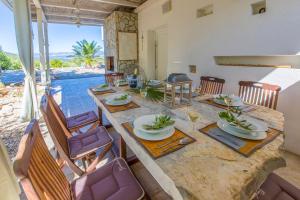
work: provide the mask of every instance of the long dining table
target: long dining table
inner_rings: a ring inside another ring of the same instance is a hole
[[[286,165],[281,153],[280,148],[283,143],[283,133],[278,137],[248,157],[246,157],[236,152],[219,142],[198,131],[193,130],[190,122],[183,117],[187,108],[183,107],[175,109],[170,109],[161,102],[159,103],[144,99],[138,94],[131,94],[134,102],[141,107],[120,112],[110,113],[104,104],[102,100],[110,94],[95,95],[91,90],[87,90],[89,94],[100,109],[125,142],[144,166],[156,180],[165,192],[169,194],[173,199],[204,199],[215,200],[250,199],[270,172]],[[153,159],[141,145],[122,125],[124,122],[131,122],[141,116],[151,114],[159,114],[165,112],[171,112],[176,120],[175,127],[193,137],[196,141],[178,150],[157,159]],[[222,109],[214,106],[199,102],[197,98],[194,98],[189,109],[199,112],[201,116],[196,124],[197,130],[206,126],[218,120],[218,114]],[[255,110],[247,113],[247,115],[264,120],[269,126],[278,130],[283,130],[284,124],[284,117],[281,112],[267,108],[258,106]],[[124,87],[114,87],[115,93],[121,93],[129,88]]]

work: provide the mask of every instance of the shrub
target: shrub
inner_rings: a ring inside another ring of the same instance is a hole
[[[1,69],[6,70],[11,69],[12,63],[10,58],[2,51],[0,51],[0,65]]]
[[[37,69],[41,68],[40,67],[40,61],[38,60],[34,60],[34,67]]]
[[[59,59],[54,59],[50,61],[50,64],[51,68],[62,68],[63,66],[63,61]]]
[[[15,70],[19,70],[23,68],[22,67],[21,63],[19,59],[13,59],[12,62],[11,69]]]

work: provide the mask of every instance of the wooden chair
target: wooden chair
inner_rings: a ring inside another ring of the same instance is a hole
[[[99,126],[100,122],[95,112],[93,111],[86,112],[81,114],[69,117],[66,117],[59,107],[54,98],[51,94],[49,94],[46,96],[50,102],[53,106],[60,119],[70,132],[74,132],[78,131],[82,128],[88,125],[92,124],[92,128]]]
[[[93,172],[88,173],[69,183],[67,179],[51,155],[44,141],[39,128],[37,120],[32,120],[28,126],[20,142],[18,152],[13,165],[14,171],[20,182],[28,199],[33,200],[79,200],[106,199],[115,200],[122,199],[126,200],[141,199],[144,195],[144,191],[130,170],[130,169],[124,160],[120,158],[114,160]]]
[[[279,176],[274,173],[271,173],[264,182],[254,196],[253,200],[299,200],[300,198],[300,189],[290,183],[286,180]]]
[[[113,140],[107,131],[105,127],[99,127],[91,129],[84,133],[80,133],[77,135],[73,136],[63,124],[50,101],[46,98],[47,94],[42,98],[41,105],[41,110],[49,131],[51,137],[55,145],[55,147],[63,164],[67,164],[76,174],[81,175],[86,171],[87,172],[94,170],[96,166],[110,149],[112,146]],[[86,170],[84,171],[79,168],[75,163],[78,160],[82,160],[83,165]],[[95,152],[100,149],[103,150],[95,157]],[[88,161],[89,165],[87,168],[84,161]]]
[[[223,90],[223,88],[225,81],[226,80],[218,78],[206,76],[202,76],[200,79],[200,84],[201,88],[200,89],[200,93],[201,95],[206,94],[221,94]]]
[[[124,73],[115,72],[113,73],[109,73],[105,74],[105,79],[107,84],[114,86],[115,81],[118,80],[124,79]]]
[[[267,107],[272,109],[276,109],[278,100],[279,93],[281,89],[281,87],[280,86],[263,83],[258,82],[246,81],[240,81],[239,84],[239,95],[244,102],[251,104],[259,105]]]

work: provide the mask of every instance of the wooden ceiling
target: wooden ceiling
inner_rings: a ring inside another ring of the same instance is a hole
[[[36,12],[36,8],[40,7],[43,11],[47,22],[50,23],[74,24],[81,25],[85,25],[98,26],[103,25],[105,18],[111,13],[116,10],[121,10],[130,11],[136,8],[147,0],[30,0],[31,4],[32,20],[35,21],[37,20]],[[6,0],[10,3],[13,0]]]

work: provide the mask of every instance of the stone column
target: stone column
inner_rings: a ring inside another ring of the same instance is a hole
[[[45,56],[46,72],[46,79],[47,83],[50,83],[51,82],[50,71],[50,67],[49,52],[49,47],[48,32],[48,23],[46,22],[44,22],[44,28],[45,44]]]
[[[46,69],[45,54],[44,39],[43,26],[42,11],[43,13],[42,9],[38,8],[36,9],[37,13],[37,18],[38,32],[39,50],[40,64],[41,78],[41,82],[44,86],[45,85],[47,81],[46,80]]]

